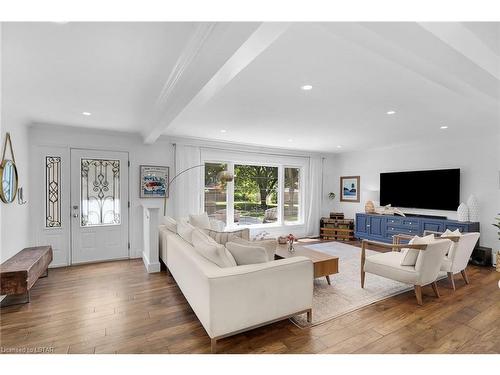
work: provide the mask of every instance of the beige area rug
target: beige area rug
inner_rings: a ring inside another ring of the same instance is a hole
[[[314,280],[313,313],[313,325],[318,325],[352,311],[390,297],[413,289],[412,286],[371,274],[366,274],[365,285],[363,290],[360,285],[360,266],[361,248],[338,242],[329,242],[305,246],[311,249],[339,257],[339,273],[331,276],[332,286],[327,284],[326,278],[319,278]],[[302,327],[311,326],[307,322],[305,314],[292,318],[293,322]],[[379,253],[367,249],[367,256]]]

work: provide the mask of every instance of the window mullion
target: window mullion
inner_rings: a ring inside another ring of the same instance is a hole
[[[277,193],[278,199],[277,205],[278,209],[278,220],[279,220],[278,224],[280,224],[280,225],[284,223],[284,211],[283,207],[284,201],[284,168],[281,164],[278,169],[278,195]]]
[[[235,183],[233,178],[232,182],[227,183],[226,190],[227,203],[226,214],[227,227],[233,227],[235,223],[234,222],[234,195]],[[227,165],[228,172],[234,176],[234,163],[230,162]]]

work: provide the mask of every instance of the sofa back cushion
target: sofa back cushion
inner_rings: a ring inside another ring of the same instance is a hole
[[[246,245],[238,243],[232,242],[227,242],[226,247],[235,259],[237,265],[246,265],[253,264],[264,263],[268,262],[268,256],[266,251],[264,247],[253,245]]]
[[[229,237],[228,242],[236,243],[242,245],[257,247],[261,247],[265,249],[267,254],[268,261],[271,261],[275,259],[275,254],[277,245],[277,241],[273,239],[265,240],[256,240],[250,241],[234,235]]]
[[[164,228],[174,233],[177,233],[177,221],[171,217],[167,216],[162,216],[160,220],[160,225]]]
[[[206,234],[199,229],[195,228],[192,233],[192,243],[194,248],[200,255],[214,263],[220,267],[224,268],[229,267],[233,267],[237,265],[237,263],[230,252],[222,245],[221,245],[216,242]]]
[[[249,238],[249,228],[239,230],[230,232],[224,232],[212,230],[209,230],[205,231],[208,235],[218,243],[224,245],[231,240],[232,237],[238,237],[242,239],[248,240]]]
[[[207,213],[205,212],[203,213],[198,215],[194,214],[190,214],[189,217],[189,223],[195,227],[197,228],[204,229],[210,229],[210,221]]]
[[[177,234],[183,239],[189,243],[192,244],[192,234],[195,228],[189,223],[188,224],[187,219],[180,219],[177,223]]]

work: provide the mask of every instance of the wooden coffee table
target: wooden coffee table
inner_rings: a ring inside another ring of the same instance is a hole
[[[285,259],[300,256],[308,257],[313,263],[314,269],[314,278],[325,277],[329,285],[331,286],[330,275],[338,273],[338,257],[307,248],[300,244],[294,244],[295,252],[288,252],[288,245],[278,245],[276,249],[275,258],[280,259]]]

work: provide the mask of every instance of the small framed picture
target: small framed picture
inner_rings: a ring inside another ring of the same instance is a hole
[[[360,202],[360,176],[341,176],[340,179],[340,201],[345,202]]]
[[[163,198],[168,195],[167,187],[169,179],[169,167],[163,166],[158,166],[140,165],[140,198]]]

